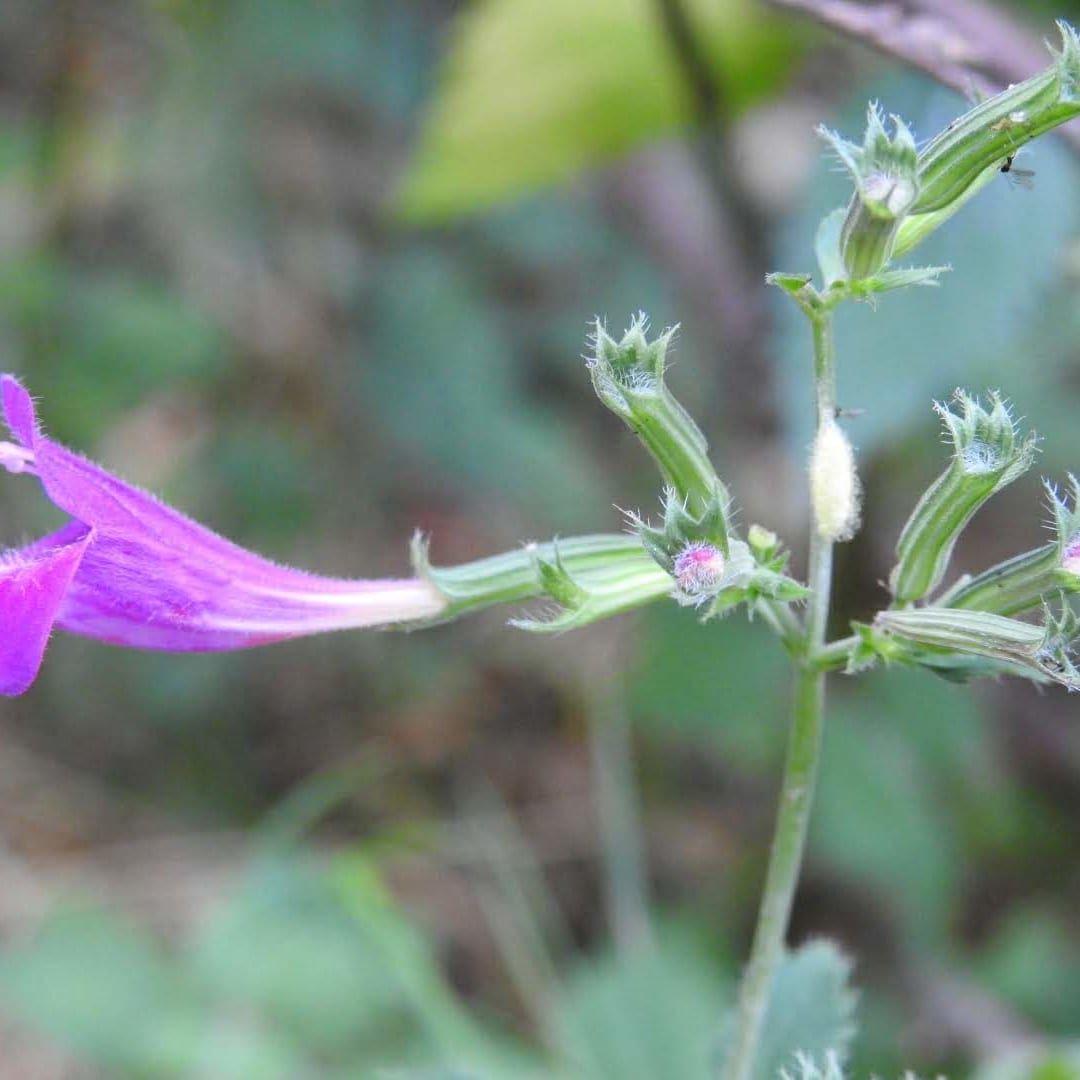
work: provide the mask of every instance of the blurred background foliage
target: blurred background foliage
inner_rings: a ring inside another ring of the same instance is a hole
[[[0,7],[0,348],[38,396],[50,431],[246,545],[311,570],[359,576],[402,573],[411,529],[430,531],[436,562],[454,563],[559,534],[620,528],[618,507],[655,507],[657,480],[630,437],[592,398],[579,356],[594,313],[619,331],[640,308],[659,326],[683,322],[670,383],[703,425],[743,513],[803,548],[802,458],[810,427],[805,330],[761,285],[766,270],[809,270],[816,220],[847,196],[811,132],[818,121],[855,136],[870,97],[929,135],[964,107],[963,99],[851,42],[748,0],[474,0],[216,0],[6,0]],[[15,1077],[364,1077],[465,1059],[490,1076],[696,1077],[747,947],[766,851],[787,713],[785,661],[770,635],[737,619],[701,628],[687,611],[659,608],[556,641],[504,630],[505,611],[413,636],[348,634],[220,657],[145,656],[59,636],[30,695],[4,704],[0,754],[0,1075]],[[890,671],[855,683],[836,678],[826,768],[792,938],[830,935],[855,957],[861,1026],[854,1073],[1072,1077],[1076,1059],[1037,1050],[1080,1033],[1080,733],[1074,701],[1006,682],[966,688]],[[942,460],[930,399],[999,385],[1042,434],[1045,476],[1080,468],[1080,235],[1077,154],[1051,138],[1032,149],[1033,193],[994,183],[919,255],[955,267],[939,290],[892,296],[840,319],[841,385],[868,490],[865,530],[840,555],[840,617],[863,617],[880,602],[898,527]],[[964,538],[957,569],[974,569],[1039,542],[1046,513],[1037,476],[1001,494]],[[56,520],[33,483],[0,483],[0,541],[14,545]],[[1038,36],[1080,7],[1062,0],[998,6]]]

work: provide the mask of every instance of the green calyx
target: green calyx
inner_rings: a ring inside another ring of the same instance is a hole
[[[712,545],[725,557],[730,556],[731,540],[729,519],[731,511],[730,499],[723,487],[716,487],[705,507],[700,513],[692,513],[675,488],[666,488],[663,497],[663,517],[661,528],[652,527],[636,513],[627,514],[628,524],[644,549],[660,566],[672,574],[676,557],[688,544],[699,543]]]
[[[1071,659],[1074,643],[1080,633],[1080,618],[1066,605],[1057,616],[1045,607],[1044,625],[1037,625],[990,613],[935,607],[879,612],[872,626],[856,626],[861,642],[854,662],[864,667],[869,653],[889,661],[924,666],[954,680],[965,681],[973,677],[997,674],[1015,674],[1041,682],[1053,681],[1072,689],[1080,689],[1080,675]]]
[[[1055,537],[1052,542],[1001,562],[977,575],[961,579],[940,601],[943,606],[991,612],[1006,616],[1020,615],[1036,609],[1058,594],[1080,592],[1080,561],[1077,556],[1080,545],[1080,510],[1078,504],[1080,485],[1076,477],[1069,475],[1071,503],[1067,495],[1063,496],[1050,483],[1046,485]]]
[[[572,557],[564,558],[560,543],[555,543],[552,555],[540,554],[539,546],[531,552],[535,578],[544,593],[555,602],[555,606],[538,618],[518,618],[510,620],[510,626],[535,632],[556,633],[577,629],[668,596],[671,592],[671,578],[638,548],[640,558],[633,560],[615,560],[580,571],[574,571]]]
[[[786,575],[787,556],[775,535],[757,526],[751,527],[747,542],[731,535],[726,493],[715,491],[709,506],[699,515],[691,514],[673,489],[665,491],[663,521],[660,528],[654,527],[635,514],[628,515],[631,528],[645,550],[670,577],[672,595],[680,604],[704,608],[703,620],[726,613],[743,602],[752,606],[759,600],[772,600],[784,603],[803,600],[808,595],[805,587]],[[695,567],[707,559],[708,575],[695,573]]]
[[[872,276],[886,266],[892,256],[898,229],[914,205],[918,196],[917,151],[914,138],[904,122],[893,115],[894,131],[892,137],[887,132],[878,106],[874,102],[869,106],[866,130],[862,147],[850,142],[824,127],[818,129],[851,174],[855,184],[855,192],[845,214],[840,232],[839,247],[847,279],[858,280]]]
[[[988,410],[966,393],[958,390],[954,397],[958,412],[940,403],[934,406],[945,423],[947,435],[953,446],[953,459],[948,469],[925,492],[902,531],[897,548],[898,561],[889,579],[895,605],[905,605],[924,598],[940,584],[958,537],[984,501],[1028,470],[1034,459],[1037,439],[1033,434],[1021,439],[1007,406],[1000,396],[992,393]]]
[[[1055,60],[1046,70],[982,102],[950,124],[919,153],[918,166],[919,193],[912,212],[917,215],[943,210],[964,197],[970,187],[987,174],[993,174],[1026,143],[1080,114],[1080,38],[1074,28],[1064,21],[1057,22],[1063,43],[1060,51],[1051,50]]]
[[[826,289],[820,297],[831,304],[847,298],[873,301],[877,293],[913,284],[934,284],[941,267],[890,273],[890,262],[912,250],[1004,169],[1012,168],[1013,159],[1028,142],[1080,115],[1080,37],[1072,26],[1060,20],[1061,49],[1050,49],[1054,60],[1044,71],[982,102],[949,124],[919,152],[909,129],[895,116],[890,136],[877,105],[871,103],[863,143],[859,146],[824,128],[818,129],[854,180],[855,191],[849,204],[824,218],[815,246]],[[797,297],[797,284],[793,275],[777,275],[771,280]]]
[[[938,286],[940,274],[950,271],[950,266],[935,266],[889,269],[885,266],[860,278],[849,278],[842,251],[842,238],[848,211],[839,207],[821,221],[815,237],[815,251],[825,288],[819,292],[814,286],[809,274],[774,273],[766,275],[766,283],[778,287],[791,297],[810,318],[815,318],[848,299],[876,304],[878,294],[913,286]]]
[[[901,223],[896,234],[893,250],[893,258],[899,258],[914,248],[953,216],[972,198],[999,175],[1000,163],[995,164],[981,173],[961,196],[940,209],[928,212],[917,212],[909,214]]]
[[[705,437],[689,414],[670,393],[665,384],[666,354],[677,328],[670,328],[650,342],[647,337],[647,320],[640,314],[617,342],[598,321],[592,341],[593,353],[587,362],[595,390],[602,402],[631,428],[656,462],[666,483],[676,491],[691,513],[704,513],[718,490],[727,501],[727,494],[709,459]]]
[[[547,565],[556,566],[584,592],[608,590],[621,579],[629,582],[640,592],[643,586],[651,599],[670,591],[670,578],[661,573],[635,537],[618,534],[595,534],[544,543],[530,544],[513,551],[451,567],[433,567],[430,562],[426,538],[418,534],[412,539],[411,554],[414,571],[447,598],[447,607],[429,623],[445,622],[464,614],[503,603],[524,601],[547,596],[565,603],[568,595],[544,569]]]

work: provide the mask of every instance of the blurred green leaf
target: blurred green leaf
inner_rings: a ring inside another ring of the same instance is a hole
[[[832,942],[817,939],[785,954],[776,972],[762,1029],[762,1036],[753,1071],[754,1080],[775,1080],[782,1068],[795,1068],[797,1055],[801,1053],[822,1061],[832,1051],[842,1064],[846,1059],[848,1047],[854,1033],[854,1014],[856,995],[849,985],[851,962]],[[735,1030],[736,1013],[731,1010],[724,1019],[717,1050],[717,1061],[726,1060]]]
[[[475,1024],[445,983],[423,939],[386,892],[369,861],[350,855],[319,869],[307,858],[267,860],[251,877],[242,891],[212,919],[200,937],[176,957],[168,957],[149,937],[113,915],[94,909],[65,910],[51,915],[30,943],[0,953],[0,1000],[13,1015],[117,1075],[275,1080],[315,1074],[301,1052],[326,1067],[316,1075],[364,1076],[380,1064],[393,1069],[419,1068],[421,1075],[523,1080],[536,1074],[533,1062],[508,1039]]]
[[[0,179],[6,180],[13,176],[20,177],[32,173],[41,152],[41,144],[44,134],[40,126],[26,122],[21,123],[13,117],[7,117],[0,133]]]
[[[785,655],[768,629],[739,617],[702,625],[689,610],[664,605],[649,610],[642,621],[643,629],[638,661],[631,677],[629,699],[639,720],[658,732],[707,738],[733,766],[756,770],[776,760],[781,755],[787,731],[785,719],[790,685]]]
[[[0,313],[16,327],[24,327],[33,320],[41,320],[49,315],[65,279],[64,267],[53,255],[39,251],[18,253],[0,260]]]
[[[54,375],[66,391],[55,400],[56,408],[63,410],[62,417],[68,437],[88,441],[99,433],[101,417],[144,402],[150,390],[212,375],[223,354],[223,343],[217,328],[180,294],[162,286],[121,275],[95,275],[84,277],[76,272],[63,281],[52,312],[55,355]],[[99,430],[86,430],[82,424],[89,418]]]
[[[303,858],[268,859],[255,871],[245,888],[210,925],[194,952],[195,971],[220,1002],[253,1009],[279,1032],[325,1061],[343,1066],[355,1063],[398,1067],[431,1063],[480,1068],[495,1075],[528,1075],[524,1056],[474,1024],[447,986],[422,937],[387,894],[379,876],[366,858],[346,855],[322,870]]]
[[[977,959],[975,966],[981,978],[993,991],[1050,1030],[1065,1033],[1080,1030],[1080,950],[1060,915],[1048,905],[1030,903],[1011,912]]]
[[[979,1069],[972,1080],[1075,1080],[1080,1074],[1080,1043],[1072,1042],[1050,1047],[1041,1047],[1021,1051],[1005,1060],[991,1063]]]
[[[182,53],[181,70],[192,79],[183,88],[193,99],[201,94],[223,94],[235,104],[247,96],[253,104],[263,94],[303,88],[339,92],[342,98],[398,114],[413,96],[407,87],[417,81],[418,69],[432,63],[423,31],[423,15],[403,5],[373,5],[367,0],[338,0],[315,4],[298,4],[291,0],[145,0],[185,27],[198,49]],[[203,125],[221,119],[202,112]]]
[[[811,852],[831,866],[857,879],[873,881],[886,908],[902,915],[908,930],[926,940],[938,941],[948,928],[952,901],[960,884],[961,856],[942,795],[951,785],[965,782],[955,760],[949,765],[946,747],[974,712],[969,696],[962,689],[908,672],[891,672],[868,679],[836,700],[830,715],[814,819],[811,825]]]
[[[266,415],[231,418],[233,422],[222,429],[204,456],[208,466],[201,477],[214,476],[222,487],[216,526],[239,543],[265,546],[270,542],[282,543],[310,528],[319,491],[314,482],[322,463],[310,441],[298,427],[296,418],[266,410]]]
[[[567,1074],[579,1080],[711,1080],[713,1073],[712,1031],[728,996],[722,980],[708,963],[703,949],[674,937],[655,948],[645,947],[627,954],[610,954],[583,965],[571,976],[557,1002],[555,1021],[558,1041],[565,1053]]]
[[[0,959],[0,990],[6,1006],[19,1017],[98,1062],[113,1067],[153,1070],[157,1075],[177,1075],[189,1060],[200,1028],[196,999],[152,941],[105,911],[85,908],[59,910],[51,914],[30,943],[6,951]]]
[[[471,5],[459,18],[446,62],[442,88],[433,105],[418,156],[400,198],[401,211],[412,220],[443,220],[560,180],[689,122],[695,113],[684,72],[680,70],[654,0],[548,0],[540,5],[529,0],[487,0]],[[735,113],[774,88],[786,72],[791,51],[786,37],[752,0],[687,0],[686,7],[717,80],[720,98],[729,113]]]
[[[417,1069],[394,1069],[391,1075],[393,1080],[494,1080],[493,1074],[476,1072],[449,1067],[433,1066],[435,1067],[421,1067]]]
[[[599,493],[597,471],[588,448],[563,427],[558,412],[540,408],[527,392],[525,373],[512,354],[509,336],[503,332],[483,298],[455,261],[435,250],[416,251],[386,266],[378,287],[372,361],[364,374],[367,393],[388,440],[423,456],[430,467],[523,501],[548,515],[553,531],[566,531],[595,519],[595,506],[605,501]],[[591,394],[582,370],[581,394]]]
[[[211,1077],[222,1080],[257,1076],[269,1080],[297,1076],[299,1063],[274,1035],[210,1015],[181,966],[172,963],[148,937],[108,912],[87,908],[58,910],[49,917],[31,942],[0,954],[0,998],[14,1015],[115,1074],[154,1077]]]
[[[215,324],[169,286],[138,279],[126,273],[75,271],[48,255],[31,255],[0,262],[0,316],[6,316],[24,340],[33,359],[47,362],[50,376],[64,391],[49,397],[50,422],[70,442],[90,442],[102,431],[103,419],[144,402],[148,393],[163,386],[213,375],[223,355],[224,342]],[[36,384],[43,393],[48,387]]]
[[[217,997],[259,1010],[277,1028],[299,1043],[340,1060],[359,1052],[395,1057],[415,1042],[416,1032],[408,1018],[398,982],[380,961],[378,943],[372,940],[370,929],[357,920],[333,893],[325,876],[298,861],[266,863],[208,927],[194,954],[195,970]]]

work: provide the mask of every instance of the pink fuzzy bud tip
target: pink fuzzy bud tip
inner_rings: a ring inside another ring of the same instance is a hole
[[[696,541],[688,544],[674,559],[673,573],[681,591],[692,596],[712,592],[722,579],[725,566],[724,555],[714,546],[705,542]]]
[[[1062,569],[1075,576],[1080,577],[1080,535],[1071,541],[1065,548],[1062,563]]]

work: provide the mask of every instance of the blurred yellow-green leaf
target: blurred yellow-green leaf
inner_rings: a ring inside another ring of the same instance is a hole
[[[438,93],[431,107],[420,149],[400,197],[400,210],[415,221],[447,219],[556,182],[691,122],[695,109],[688,80],[663,29],[662,5],[654,0],[549,0],[541,5],[525,0],[484,0],[463,13],[454,30]],[[791,42],[752,0],[687,0],[684,6],[712,72],[723,112],[735,114],[776,86],[789,64]]]

